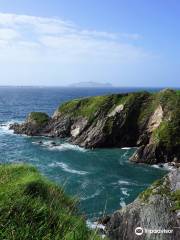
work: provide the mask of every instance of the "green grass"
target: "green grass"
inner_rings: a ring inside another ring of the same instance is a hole
[[[175,205],[173,209],[173,210],[177,211],[175,210],[180,210],[180,190],[176,190],[176,191],[172,193],[172,200],[174,201]]]
[[[95,122],[99,119],[106,119],[105,125],[103,131],[107,134],[111,134],[113,130],[114,122],[114,116],[110,118],[107,118],[107,115],[114,110],[117,105],[124,104],[123,114],[127,116],[133,116],[133,122],[131,117],[128,123],[128,127],[134,125],[133,129],[137,130],[145,128],[150,118],[156,110],[158,106],[161,106],[163,111],[163,118],[161,123],[159,127],[153,131],[152,138],[152,142],[159,145],[168,150],[174,151],[174,147],[180,146],[180,134],[179,136],[180,128],[180,90],[175,90],[167,89],[156,93],[140,92],[125,94],[115,94],[104,96],[99,96],[87,98],[79,99],[72,100],[65,103],[60,106],[58,110],[62,114],[68,115],[74,118],[83,117],[87,118],[90,123]]]
[[[81,99],[78,99],[67,102],[63,104],[59,107],[59,112],[63,113],[64,114],[69,114],[75,117],[80,116],[86,117],[87,119],[92,120],[95,118],[96,114],[100,113],[101,112],[107,113],[108,110],[113,106],[114,102],[119,100],[120,97],[121,99],[121,95],[111,95],[107,96],[99,96]]]
[[[101,238],[95,234],[96,233],[89,230],[86,225],[84,218],[77,213],[76,206],[77,201],[69,197],[64,193],[63,189],[50,182],[39,174],[39,172],[33,167],[25,165],[9,165],[0,165],[0,239],[5,240],[81,240],[96,240]]]
[[[180,145],[180,134],[179,136],[180,130],[180,91],[167,90],[166,92],[159,93],[159,101],[162,106],[166,116],[159,126],[153,133],[153,138],[156,143],[158,143],[164,147],[171,148]]]
[[[164,182],[164,178],[162,178],[154,182],[151,186],[141,193],[139,195],[139,199],[145,203],[148,203],[151,196],[153,195],[157,195],[157,194],[164,197],[168,197],[172,202],[172,206],[171,210],[173,211],[180,210],[180,190],[175,190],[177,191],[172,192],[170,187],[169,180],[166,179],[166,182]]]
[[[158,194],[159,195],[169,197],[167,196],[171,197],[171,192],[170,187],[168,182],[167,180],[165,185],[163,184],[164,182],[164,178],[160,178],[162,179],[157,180],[148,188],[144,191],[139,194],[139,198],[144,202],[148,203],[149,201],[150,196]]]
[[[31,112],[28,117],[28,118],[30,121],[34,121],[40,126],[47,124],[49,120],[49,116],[45,113],[39,112]]]
[[[58,110],[61,114],[68,114],[74,117],[77,117],[82,116],[92,121],[96,118],[97,114],[102,114],[104,117],[109,113],[114,110],[115,107],[121,104],[132,105],[135,100],[136,99],[144,94],[144,92],[139,92],[139,93],[119,94],[114,94],[103,96],[97,96],[88,98],[78,99],[73,100],[66,102],[59,107]]]

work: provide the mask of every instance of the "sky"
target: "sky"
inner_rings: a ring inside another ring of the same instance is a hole
[[[180,0],[174,0],[88,0],[33,0],[29,1],[25,0],[0,0],[0,85],[18,85],[65,86],[75,82],[84,82],[89,81],[101,83],[110,83],[115,86],[126,87],[180,87]]]

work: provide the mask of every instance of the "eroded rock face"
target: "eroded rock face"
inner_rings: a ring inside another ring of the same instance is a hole
[[[157,128],[158,128],[161,122],[162,122],[163,116],[163,110],[161,105],[159,105],[156,109],[152,116],[150,117],[147,128],[147,131],[151,133]]]
[[[180,170],[178,169],[170,173],[165,177],[161,180],[156,182],[148,189],[144,192],[132,203],[120,210],[115,212],[110,218],[110,219],[106,224],[106,228],[107,236],[112,240],[172,240],[176,240],[180,239],[180,230],[178,229],[180,226],[180,210],[177,206],[177,201],[180,201],[180,195],[177,194],[180,189]],[[170,230],[171,233],[161,234],[163,233],[151,233],[147,230]],[[143,230],[143,234],[139,236],[135,234],[135,229],[140,226]],[[175,198],[178,195],[177,200]]]
[[[73,100],[64,104],[56,110],[51,119],[40,113],[34,113],[28,117],[24,124],[15,124],[11,126],[15,133],[31,135],[41,135],[54,137],[67,138],[73,143],[88,148],[113,147],[138,147],[137,152],[131,157],[131,161],[138,162],[143,162],[151,164],[162,162],[176,161],[180,161],[180,109],[180,94],[172,90],[167,89],[155,94],[144,92],[124,94],[118,94]],[[42,124],[37,123],[39,118],[45,119]]]
[[[70,133],[73,138],[75,138],[79,136],[85,128],[87,126],[88,122],[89,121],[85,118],[81,118],[79,119],[73,123],[73,125],[71,127],[71,131]]]
[[[124,108],[124,106],[125,105],[121,104],[117,106],[116,106],[114,110],[108,114],[108,117],[113,117],[117,114],[121,112]]]

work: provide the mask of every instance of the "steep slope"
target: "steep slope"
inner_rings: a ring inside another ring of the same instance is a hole
[[[23,125],[15,124],[11,126],[15,133],[24,133],[30,135],[43,135],[63,138],[68,137],[72,143],[88,148],[107,147],[139,147],[130,160],[137,162],[145,162],[151,164],[161,162],[174,161],[178,162],[180,158],[180,91],[175,91],[170,89],[166,89],[157,93],[142,92],[125,94],[116,94],[105,96],[100,96],[81,99],[76,99],[65,103],[60,106],[46,124],[33,124],[38,118],[28,117],[31,121],[27,120]]]
[[[75,240],[100,239],[94,232],[89,231],[86,226],[85,221],[82,217],[78,215],[76,208],[76,201],[66,196],[61,188],[48,181],[38,173],[34,167],[23,165],[16,165],[12,164],[10,165],[0,165],[0,239],[15,240],[29,240],[33,239],[56,240],[54,239]]]
[[[157,181],[149,188],[139,195],[139,197],[133,202],[122,209],[117,211],[111,216],[106,224],[106,228],[107,234],[111,240],[117,240],[159,240],[176,240],[180,239],[180,170],[177,169],[166,176],[162,179]],[[138,227],[142,227],[141,235],[136,235],[134,230]],[[159,232],[152,232],[155,230],[159,230]]]

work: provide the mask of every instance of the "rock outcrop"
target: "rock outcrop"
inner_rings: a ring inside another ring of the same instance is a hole
[[[138,198],[133,202],[120,210],[116,211],[108,220],[106,223],[106,232],[108,237],[112,240],[176,240],[180,239],[180,169],[176,169],[170,173],[162,179],[157,181],[149,188],[140,194]],[[140,227],[140,230],[136,229]],[[136,235],[135,230],[137,233]]]
[[[30,136],[37,135],[41,135],[45,134],[45,128],[49,122],[50,121],[50,117],[45,113],[37,112],[31,112],[28,116],[26,120],[23,124],[20,124],[16,123],[11,125],[10,128],[14,130],[14,133],[19,134],[25,134]]]
[[[138,162],[143,162],[151,164],[162,162],[180,162],[180,91],[175,91],[170,89],[166,89],[157,93],[142,92],[125,94],[116,94],[105,96],[100,96],[73,100],[62,104],[55,112],[51,119],[43,114],[46,120],[41,124],[35,123],[39,117],[41,118],[43,113],[39,113],[34,123],[34,118],[28,118],[24,124],[15,124],[11,126],[15,133],[31,135],[43,135],[53,137],[68,138],[73,143],[88,148],[113,147],[137,147],[137,150],[131,158],[131,161]]]

